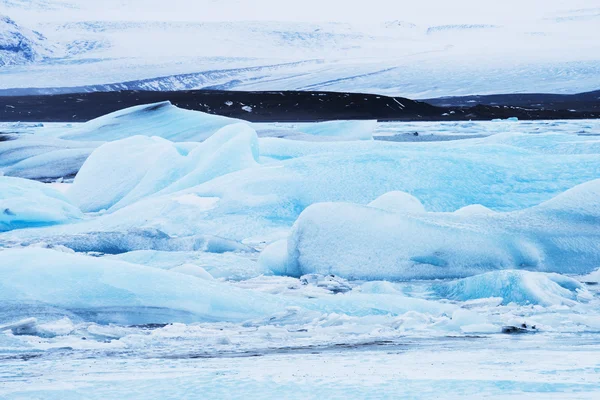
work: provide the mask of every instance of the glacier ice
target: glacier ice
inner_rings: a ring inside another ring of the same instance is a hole
[[[129,138],[108,143],[95,150],[78,173],[67,195],[85,211],[99,211],[103,209],[117,209],[154,194],[171,193],[206,182],[218,176],[257,165],[259,155],[257,134],[252,128],[244,124],[234,124],[221,129],[191,150],[181,147],[177,144],[158,137],[133,136]]]
[[[46,226],[71,222],[82,219],[83,215],[79,209],[71,203],[59,192],[41,183],[19,178],[0,176],[0,232],[24,228]]]
[[[65,140],[49,137],[42,137],[37,135],[20,135],[14,140],[0,142],[0,172],[7,176],[12,176],[38,180],[49,180],[75,176],[84,162],[94,149],[102,143],[96,142],[82,142]]]
[[[422,214],[392,213],[370,207],[344,203],[323,203],[310,206],[298,217],[288,241],[288,256],[285,262],[288,271],[295,276],[312,273],[333,274],[347,278],[371,280],[386,279],[396,280],[464,277],[487,271],[501,269],[523,269],[548,272],[575,273],[588,273],[600,264],[600,180],[595,180],[575,187],[544,203],[521,211],[485,214],[475,213],[428,213]]]
[[[226,283],[204,279],[176,272],[113,260],[36,248],[4,250],[0,252],[0,300],[5,306],[3,311],[28,312],[30,317],[36,308],[44,319],[44,310],[49,310],[53,315],[62,310],[62,316],[71,314],[88,321],[103,323],[138,324],[210,321],[244,321],[270,317],[292,307],[325,313],[340,313],[355,316],[401,314],[411,310],[439,315],[453,311],[457,306],[402,296],[374,295],[350,292],[346,294],[322,297],[315,299],[272,295],[234,287]]]
[[[266,270],[270,271],[276,275],[291,275],[288,265],[288,243],[287,239],[282,239],[268,245],[261,253],[258,260],[259,265]]]
[[[67,248],[77,252],[92,252],[112,255],[143,250],[170,251],[201,251],[213,253],[238,252],[255,252],[253,248],[236,241],[212,235],[194,235],[179,237],[169,235],[157,229],[131,229],[123,231],[93,231],[82,233],[57,235],[48,237],[44,243],[52,247],[58,246]],[[20,246],[30,246],[36,244],[36,240],[16,241]]]
[[[60,135],[62,139],[85,141],[113,141],[137,135],[156,136],[175,142],[198,141],[204,140],[220,129],[228,125],[238,123],[246,123],[241,120],[178,108],[172,105],[169,101],[159,103],[137,106],[114,112],[90,121],[72,131]]]
[[[183,265],[170,269],[170,271],[180,273],[186,275],[193,276],[202,279],[210,280],[214,279],[205,269],[196,265],[192,264],[183,264]]]
[[[0,268],[0,301],[7,306],[32,303],[36,303],[67,310],[91,321],[133,324],[211,320],[227,321],[244,320],[276,312],[282,307],[281,301],[252,292],[225,286],[220,283],[183,274],[124,262],[69,254],[43,249],[15,249],[0,252],[1,259]]]
[[[527,304],[547,306],[560,305],[574,305],[579,299],[584,300],[590,297],[584,285],[577,280],[558,274],[548,274],[536,272],[511,270],[494,271],[457,280],[433,285],[433,290],[442,298],[464,301],[495,297],[502,298],[502,304],[514,303],[519,304]]]
[[[373,140],[373,134],[377,125],[377,120],[360,120],[358,121],[331,121],[309,124],[300,124],[297,128],[298,131],[310,135],[321,137],[333,137],[342,140]]]
[[[247,280],[258,276],[271,274],[270,270],[259,265],[253,258],[246,256],[252,253],[238,251],[232,252],[215,253],[203,251],[189,252],[179,251],[140,250],[109,256],[109,258],[152,267],[168,270],[172,270],[183,265],[193,265],[202,268],[213,277],[217,279],[238,280]]]
[[[417,213],[422,213],[426,211],[421,202],[415,197],[405,192],[397,191],[393,191],[384,194],[368,204],[371,208],[372,207],[392,212]]]

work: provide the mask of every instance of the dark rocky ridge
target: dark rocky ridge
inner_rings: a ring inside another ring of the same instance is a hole
[[[422,100],[430,104],[441,107],[472,107],[476,105],[499,106],[510,106],[530,108],[544,110],[575,110],[581,112],[589,112],[596,113],[600,112],[600,90],[596,91],[568,95],[554,94],[509,94],[487,95],[480,95],[453,97],[447,97]]]
[[[485,120],[514,117],[525,120],[600,118],[600,108],[593,96],[584,98],[578,103],[571,101],[567,109],[548,109],[539,98],[553,95],[531,95],[528,102],[524,100],[515,105],[508,101],[500,105],[479,104],[469,108],[462,105],[469,100],[435,99],[432,104],[442,100],[449,105],[441,107],[404,98],[367,94],[327,92],[283,91],[250,92],[203,90],[193,91],[131,91],[78,93],[53,95],[12,96],[0,97],[0,121],[45,122],[83,122],[127,107],[169,100],[178,107],[243,119],[254,122],[293,122],[344,119],[368,119],[410,121],[442,121]],[[544,107],[535,107],[530,103],[542,104]]]

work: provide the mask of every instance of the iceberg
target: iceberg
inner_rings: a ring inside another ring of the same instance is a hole
[[[90,121],[72,131],[59,135],[63,139],[86,141],[114,141],[140,135],[147,136],[157,136],[175,142],[203,141],[222,128],[228,125],[247,122],[246,121],[201,112],[182,109],[172,105],[169,101],[126,108]]]
[[[102,323],[114,323],[135,324],[204,321],[240,321],[277,312],[283,308],[282,302],[276,298],[232,287],[225,284],[178,273],[119,261],[57,252],[50,249],[7,249],[0,253],[2,260],[0,264],[0,302],[7,307],[29,304],[43,305],[71,312],[86,320]]]
[[[284,312],[292,307],[324,313],[338,313],[357,316],[376,315],[399,315],[413,310],[438,315],[454,311],[457,307],[453,305],[395,295],[376,295],[351,292],[337,295],[328,294],[316,299],[272,295],[235,287],[229,284],[178,272],[159,269],[106,258],[98,258],[37,248],[3,250],[1,254],[0,275],[0,302],[4,305],[4,309],[16,319],[24,310],[29,318],[35,310],[37,319],[47,319],[46,312],[51,317],[73,315],[77,318],[102,324],[115,323],[132,325],[181,322],[185,323],[219,321],[241,322],[256,319],[260,320]]]
[[[173,270],[184,265],[192,265],[201,268],[216,279],[223,279],[239,281],[254,278],[263,275],[269,275],[273,273],[269,269],[261,266],[255,261],[254,257],[248,257],[253,253],[240,251],[234,252],[227,252],[217,253],[202,251],[197,252],[171,251],[140,250],[109,256],[109,258],[152,267],[168,270]]]
[[[537,205],[577,185],[600,177],[600,154],[541,154],[521,146],[489,142],[492,138],[440,143],[397,143],[374,141],[357,141],[329,143],[302,142],[270,138],[259,139],[260,157],[248,156],[254,140],[244,133],[243,148],[236,149],[232,138],[228,161],[245,168],[225,174],[219,160],[206,168],[216,173],[205,174],[204,167],[200,168],[200,180],[190,173],[176,179],[177,175],[189,172],[185,164],[156,162],[139,157],[139,163],[129,165],[128,159],[135,159],[137,150],[144,152],[146,147],[169,148],[168,155],[175,160],[193,159],[189,156],[201,148],[199,143],[172,143],[159,139],[145,138],[149,143],[135,147],[139,138],[129,138],[133,149],[106,153],[95,162],[88,158],[89,174],[82,170],[67,195],[86,211],[109,209],[97,218],[70,227],[68,232],[62,227],[13,233],[10,238],[0,234],[0,242],[15,240],[46,241],[52,236],[88,232],[126,232],[135,229],[157,229],[173,237],[211,235],[239,242],[252,239],[268,244],[287,236],[287,232],[305,209],[314,203],[327,202],[345,202],[367,205],[384,194],[397,191],[406,192],[419,199],[424,208],[431,212],[452,212],[468,206],[466,213],[477,211],[471,206],[478,204],[495,212],[513,211]],[[123,165],[123,172],[112,176],[109,165]],[[548,139],[548,149],[555,145]],[[200,161],[195,167],[207,165]]]
[[[28,136],[20,135],[15,140],[0,142],[0,170],[4,175],[45,181],[74,177],[93,150],[102,143],[94,142],[81,142],[57,139],[48,137]]]
[[[521,305],[540,305],[545,306],[564,305],[573,306],[580,300],[588,299],[590,295],[583,284],[574,279],[558,274],[548,274],[536,272],[511,270],[495,271],[453,281],[433,285],[433,291],[443,298],[462,301],[489,298],[502,298],[502,304],[515,303]]]
[[[50,246],[60,246],[78,252],[89,252],[114,255],[141,250],[172,251],[201,251],[213,253],[238,252],[256,252],[253,248],[232,240],[210,235],[194,235],[179,237],[169,235],[157,229],[131,229],[126,231],[102,231],[60,235],[48,237],[44,243]],[[20,246],[30,246],[36,244],[35,240],[16,241]]]
[[[377,126],[377,120],[370,120],[350,121],[342,120],[340,121],[331,121],[309,124],[300,124],[295,128],[299,131],[305,134],[319,137],[343,140],[373,140],[373,134]]]
[[[19,178],[0,176],[0,232],[24,228],[45,226],[73,222],[83,218],[82,212],[59,192],[41,183]]]
[[[346,203],[323,203],[310,206],[300,215],[288,239],[286,260],[281,260],[290,276],[299,276],[312,273],[337,275],[349,279],[374,280],[390,280],[460,278],[500,269],[519,269],[547,272],[572,273],[589,273],[600,264],[600,180],[595,180],[575,187],[548,201],[525,210],[501,213],[433,213],[415,214],[386,211],[370,207]]]
[[[158,137],[135,136],[103,145],[94,151],[84,164],[76,177],[68,195],[82,210],[87,212],[121,208],[151,195],[171,193],[206,182],[219,176],[256,165],[259,157],[257,132],[245,124],[235,124],[223,128],[206,140],[191,149]]]
[[[382,195],[375,200],[368,204],[371,207],[377,208],[388,211],[393,212],[418,213],[422,213],[426,212],[425,208],[417,198],[407,193],[399,191],[393,191]]]

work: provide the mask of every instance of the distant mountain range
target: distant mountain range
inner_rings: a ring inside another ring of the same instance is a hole
[[[310,90],[368,93],[423,99],[445,96],[503,93],[554,93],[571,94],[600,89],[600,15],[600,10],[593,0],[578,0],[565,10],[564,2],[549,0],[544,7],[532,8],[523,3],[510,16],[506,8],[515,1],[509,0],[506,7],[469,0],[457,0],[454,9],[441,0],[437,12],[426,13],[425,5],[373,0],[372,8],[361,4],[335,9],[340,0],[333,0],[321,5],[313,21],[296,20],[279,2],[264,0],[255,2],[200,0],[173,0],[168,3],[156,0],[106,0],[99,2],[80,0],[0,0],[0,42],[0,95],[42,94],[126,90]],[[300,18],[309,17],[300,6],[287,5]],[[377,6],[387,5],[387,12],[377,11]],[[315,0],[308,0],[306,7],[320,3]],[[377,21],[373,14],[386,18]],[[244,21],[243,17],[261,19]]]
[[[50,43],[45,36],[38,32],[30,30],[19,25],[14,21],[8,17],[0,14],[0,66],[31,64],[42,61],[52,56],[54,51],[54,44]]]
[[[479,100],[457,98],[435,99],[429,103],[416,101],[405,98],[353,93],[292,91],[250,92],[207,90],[201,91],[120,91],[50,95],[0,97],[0,121],[43,122],[83,122],[127,107],[169,101],[178,107],[257,122],[304,122],[347,119],[361,120],[370,119],[404,121],[450,121],[483,120],[514,118],[529,120],[546,119],[567,119],[600,118],[600,92],[561,96],[539,94],[518,98],[508,95],[493,96]]]

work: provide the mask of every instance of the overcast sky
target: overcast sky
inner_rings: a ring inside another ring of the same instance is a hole
[[[421,24],[487,23],[504,24],[548,17],[571,10],[594,8],[600,13],[600,0],[400,0],[301,0],[295,1],[275,0],[68,0],[57,0],[70,2],[81,6],[79,11],[56,11],[52,13],[43,12],[46,17],[72,19],[165,20],[212,21],[230,21],[249,20],[371,22],[377,21],[400,20]],[[5,12],[11,14],[22,14],[19,10],[5,8]],[[51,2],[56,0],[30,0],[34,1]],[[31,13],[32,6],[28,8],[26,12]],[[26,3],[26,0],[11,0]]]

